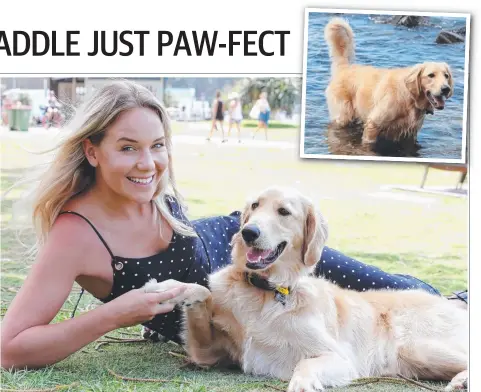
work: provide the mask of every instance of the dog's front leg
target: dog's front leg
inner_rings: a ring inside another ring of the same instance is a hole
[[[365,124],[363,132],[362,141],[365,144],[370,144],[375,143],[380,132],[380,130],[372,120],[367,120],[366,124]]]
[[[228,357],[227,353],[223,344],[224,338],[220,332],[215,329],[212,322],[213,307],[211,295],[202,302],[197,302],[191,305],[185,304],[185,328],[184,333],[185,347],[191,360],[200,367],[209,367],[217,364]]]
[[[288,388],[288,392],[312,392],[321,391],[328,387],[344,386],[349,384],[352,380],[358,377],[357,372],[352,363],[348,360],[333,352],[329,352],[318,357],[300,360],[295,369]]]

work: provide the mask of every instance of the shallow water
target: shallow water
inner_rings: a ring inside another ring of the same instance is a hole
[[[397,26],[380,22],[384,17],[373,15],[346,14],[341,16],[348,20],[355,34],[356,52],[355,62],[380,67],[398,67],[409,66],[427,61],[447,62],[450,66],[455,84],[453,96],[447,100],[444,111],[436,111],[433,116],[427,115],[422,128],[418,134],[418,145],[409,147],[390,144],[377,145],[375,150],[361,146],[361,131],[332,129],[329,125],[328,110],[324,93],[330,78],[330,60],[327,46],[324,40],[324,27],[334,14],[312,12],[309,16],[304,139],[304,154],[376,155],[443,159],[462,159],[462,147],[465,58],[465,43],[442,45],[434,43],[440,29],[455,29],[465,26],[465,18],[430,17],[426,19],[427,25],[411,28]]]

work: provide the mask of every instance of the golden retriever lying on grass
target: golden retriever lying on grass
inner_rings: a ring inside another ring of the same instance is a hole
[[[326,95],[331,121],[341,128],[359,119],[364,123],[363,142],[372,144],[380,134],[389,139],[397,141],[404,137],[416,141],[418,132],[421,128],[427,113],[434,114],[434,110],[444,110],[445,100],[453,95],[453,78],[447,63],[428,62],[405,68],[385,69],[351,63],[354,56],[354,34],[348,23],[341,18],[334,18],[325,26],[325,39],[330,49],[332,78],[326,90]]]
[[[407,377],[448,380],[467,369],[468,351],[468,312],[454,305],[446,299],[421,290],[401,291],[382,290],[362,292],[344,289],[324,279],[309,276],[319,259],[328,234],[326,221],[309,200],[294,190],[270,188],[248,203],[243,213],[241,230],[233,238],[233,263],[210,276],[210,290],[197,284],[190,284],[183,297],[177,300],[185,305],[185,335],[186,349],[192,361],[201,366],[235,362],[246,372],[290,381],[288,392],[308,392],[322,390],[326,387],[347,385],[355,378],[373,376],[394,376],[399,373]],[[161,291],[166,289],[171,281],[158,283],[154,280],[146,284],[146,291]],[[466,380],[466,372],[458,378]]]

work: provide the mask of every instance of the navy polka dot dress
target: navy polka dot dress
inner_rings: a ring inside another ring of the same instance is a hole
[[[237,211],[228,216],[220,216],[189,221],[176,200],[168,195],[167,200],[173,216],[194,228],[199,237],[189,237],[174,233],[171,242],[166,250],[152,256],[134,259],[114,255],[96,228],[84,217],[72,211],[63,212],[77,214],[88,222],[104,244],[112,257],[113,285],[111,294],[100,301],[107,302],[131,290],[144,286],[152,277],[159,281],[173,279],[184,282],[208,286],[208,275],[218,269],[231,263],[231,238],[240,230],[240,212]],[[389,274],[375,267],[362,263],[328,247],[324,247],[320,260],[315,269],[314,274],[325,278],[342,287],[359,291],[384,288],[391,289],[407,289],[422,288],[434,294],[440,295],[438,291],[426,283],[407,275]],[[172,312],[159,315],[143,325],[163,336],[165,340],[180,342],[179,334],[181,318],[181,311],[176,307]]]
[[[438,291],[428,284],[414,277],[408,275],[392,274],[387,273],[374,266],[368,265],[347,256],[335,250],[328,247],[324,247],[320,260],[315,269],[315,275],[324,277],[336,284],[342,287],[359,291],[365,291],[375,289],[423,289],[433,294],[440,295]]]

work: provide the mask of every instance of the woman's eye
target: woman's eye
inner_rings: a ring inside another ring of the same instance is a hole
[[[125,151],[132,151],[135,149],[131,146],[125,146],[120,150]]]
[[[291,214],[287,209],[283,208],[279,208],[278,211],[279,214],[283,216],[287,216]]]
[[[157,143],[152,147],[159,149],[165,146],[164,143]]]
[[[255,210],[259,205],[259,203],[257,202],[253,202],[251,206],[252,210]]]

